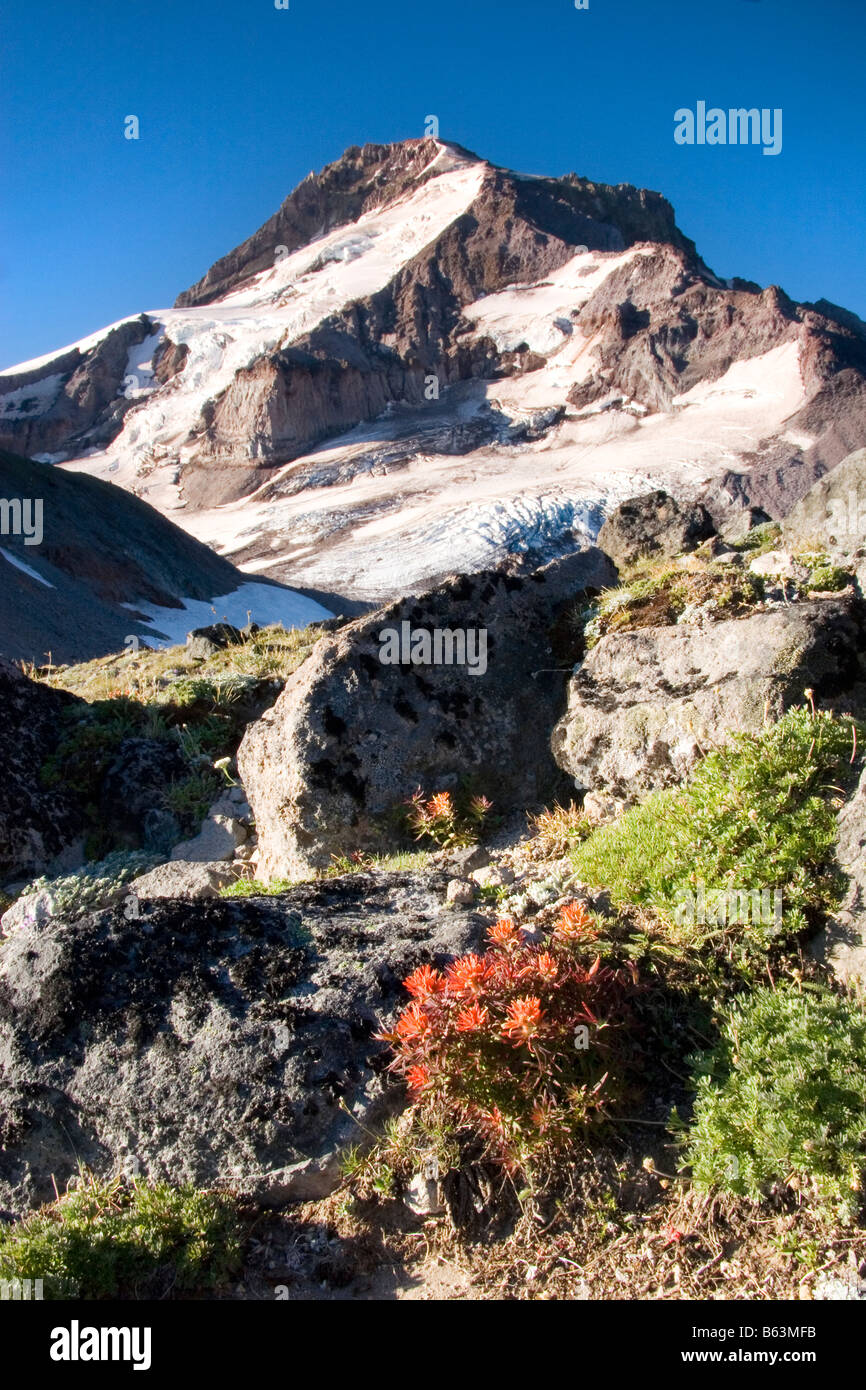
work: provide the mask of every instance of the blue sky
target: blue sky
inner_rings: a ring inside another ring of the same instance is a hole
[[[796,299],[829,298],[866,316],[866,269],[864,265],[866,4],[853,0],[592,0],[584,12],[570,0],[292,0],[286,12],[267,0],[150,0],[147,5],[113,4],[106,0],[7,0],[0,22],[0,367],[49,351],[130,313],[164,306],[267,218],[299,180],[352,145],[420,136],[426,115],[438,115],[442,133],[496,162],[527,172],[579,175],[659,189],[675,204],[679,224],[717,272],[780,285]],[[683,147],[673,142],[674,110],[700,100],[711,105],[783,108],[783,150],[776,158],[757,147]],[[123,121],[130,113],[140,117],[141,140],[124,140]]]

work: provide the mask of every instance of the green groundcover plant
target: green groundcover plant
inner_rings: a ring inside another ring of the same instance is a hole
[[[242,1233],[235,1200],[227,1193],[199,1191],[188,1185],[174,1187],[162,1182],[125,1181],[119,1177],[105,1182],[83,1170],[64,1195],[9,1227],[0,1227],[0,1281],[42,1280],[44,1298],[143,1298],[220,1287],[240,1265]]]
[[[774,989],[760,989],[728,1009],[717,1046],[690,1058],[696,1092],[693,1120],[687,1135],[684,1158],[698,1187],[714,1187],[757,1200],[775,1183],[812,1195],[820,1205],[835,1206],[839,1215],[851,1217],[859,1205],[866,1154],[866,1015],[856,1003],[816,987],[801,991],[787,983]]]
[[[841,882],[833,865],[837,812],[850,785],[862,735],[853,721],[807,708],[796,708],[757,734],[740,734],[701,761],[691,781],[682,788],[657,792],[578,846],[572,855],[578,874],[589,883],[607,888],[615,905],[644,904],[666,919],[688,926],[695,944],[715,937],[738,952],[764,951],[780,937],[802,931],[812,916],[837,904]],[[753,912],[742,923],[711,910],[702,923],[682,910],[699,899],[716,904],[738,889],[747,894],[778,892],[781,912]]]

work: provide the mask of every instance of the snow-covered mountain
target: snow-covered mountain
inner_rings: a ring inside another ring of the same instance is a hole
[[[606,508],[637,492],[660,486],[702,498],[721,522],[733,526],[749,503],[782,515],[821,473],[866,441],[866,324],[835,305],[796,305],[780,290],[714,276],[676,225],[672,207],[657,193],[581,179],[526,176],[499,169],[456,145],[426,139],[351,149],[319,175],[310,175],[251,238],[215,264],[171,309],[149,311],[0,376],[0,444],[131,489],[246,571],[366,601],[384,598],[450,572],[480,568],[508,553],[532,551],[543,559],[597,532]]]

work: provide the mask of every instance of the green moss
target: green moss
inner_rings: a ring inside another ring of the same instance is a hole
[[[753,611],[763,601],[764,587],[761,578],[738,568],[707,563],[696,557],[690,557],[683,565],[673,565],[669,562],[633,570],[625,583],[603,593],[592,611],[587,615],[586,642],[590,648],[607,634],[674,624],[690,612],[719,620],[744,616]]]

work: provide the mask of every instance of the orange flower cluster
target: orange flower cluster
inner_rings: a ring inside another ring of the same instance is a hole
[[[502,918],[489,928],[487,950],[460,955],[441,970],[425,963],[413,971],[404,982],[411,999],[390,1031],[377,1035],[391,1044],[395,1054],[391,1067],[406,1079],[412,1101],[437,1115],[440,1121],[481,1135],[489,1153],[510,1164],[529,1133],[537,1143],[561,1142],[602,1108],[608,1095],[610,1035],[618,1026],[628,1024],[628,996],[638,984],[633,974],[603,966],[600,957],[586,965],[580,958],[579,947],[593,940],[594,923],[582,905],[568,903],[544,947],[527,941],[511,919]],[[576,1047],[574,1039],[578,1024],[590,1028],[590,1046]]]
[[[445,847],[469,845],[477,840],[479,831],[493,806],[486,797],[476,796],[466,804],[457,805],[449,790],[438,792],[426,800],[419,788],[406,804],[408,825],[417,839],[428,838]]]

